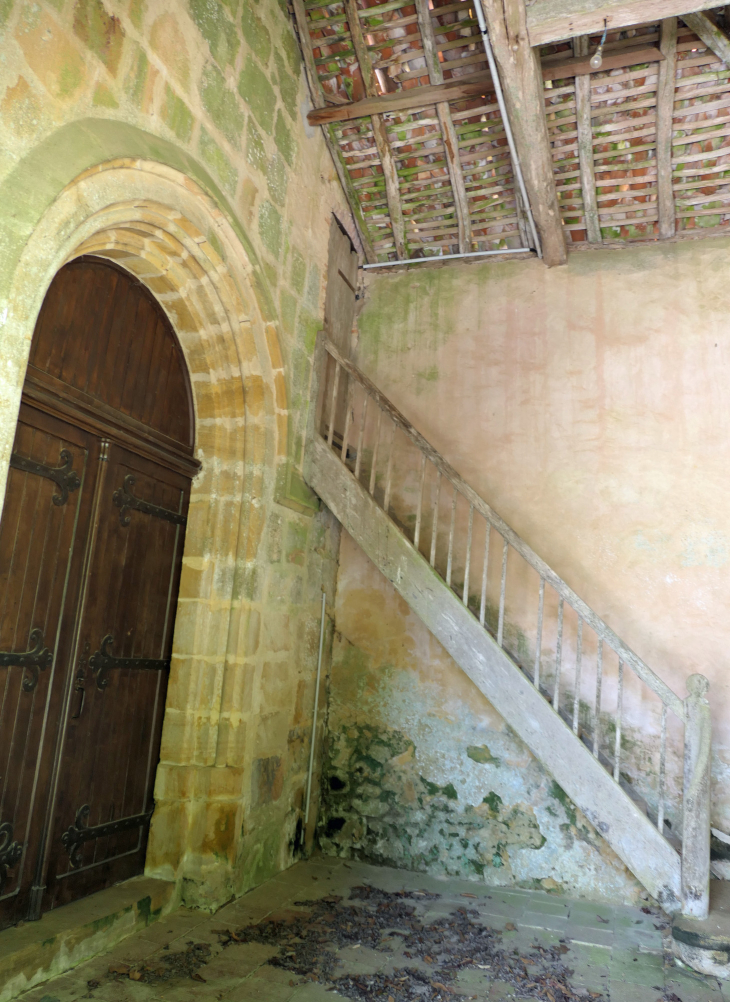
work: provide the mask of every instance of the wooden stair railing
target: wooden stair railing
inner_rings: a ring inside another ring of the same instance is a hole
[[[303,476],[348,531],[637,877],[666,910],[704,918],[708,912],[710,865],[710,722],[706,678],[690,675],[683,700],[496,514],[353,363],[320,334],[315,353],[313,391]]]

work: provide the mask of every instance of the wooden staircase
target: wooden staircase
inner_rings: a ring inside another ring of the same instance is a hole
[[[682,700],[511,530],[349,360],[321,335],[316,350],[313,402],[305,450],[304,477],[358,544],[657,901],[669,912],[705,917],[709,898],[709,776],[710,726],[706,679],[696,674],[688,679],[689,696]],[[647,737],[657,756],[656,782],[648,797],[636,791],[622,736],[637,694],[644,708],[654,706],[655,733]]]

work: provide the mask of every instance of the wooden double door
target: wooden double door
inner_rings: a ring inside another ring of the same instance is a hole
[[[34,335],[0,527],[0,927],[18,923],[143,871],[166,691],[191,479],[198,466],[193,458],[193,421],[189,380],[180,347],[164,312],[144,287],[124,271],[98,259],[83,258],[63,267],[50,287]]]

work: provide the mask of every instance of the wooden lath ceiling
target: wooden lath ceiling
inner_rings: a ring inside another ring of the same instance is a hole
[[[440,4],[429,10],[427,0],[392,0],[384,4],[355,7],[353,0],[327,4],[315,0],[302,8],[309,43],[320,103],[342,104],[400,91],[418,94],[424,88],[479,78],[479,94],[423,104],[417,98],[415,107],[333,124],[328,129],[346,174],[351,200],[361,221],[366,254],[371,261],[435,254],[525,246],[524,221],[516,203],[511,162],[473,7],[465,0]],[[349,22],[357,16],[354,40]]]
[[[527,219],[516,193],[512,164],[472,0],[390,0],[384,4],[369,0],[295,0],[294,5],[316,109],[309,119],[323,124],[339,164],[341,177],[361,231],[366,257],[370,262],[529,246]],[[600,34],[546,44],[539,49],[553,177],[565,236],[569,244],[660,238],[684,231],[723,232],[730,226],[730,72],[725,62],[681,20],[671,19],[608,31],[600,72],[589,72],[588,59],[600,41]],[[713,18],[722,26],[722,8]],[[697,28],[697,14],[686,17]]]

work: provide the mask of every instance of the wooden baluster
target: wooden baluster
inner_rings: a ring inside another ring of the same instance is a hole
[[[583,635],[583,620],[579,616],[578,625],[574,686],[573,725],[573,731],[578,736],[579,724],[580,690]]]
[[[419,480],[419,488],[415,529],[414,538],[414,549],[419,550],[420,535],[422,515],[424,481],[425,483],[426,457],[425,453],[421,453],[421,466]]]
[[[500,592],[497,644],[501,647],[503,646],[504,620],[507,570],[508,544],[506,538],[503,542],[502,568]]]
[[[378,406],[378,414],[376,424],[375,441],[373,451],[372,462],[369,485],[369,493],[373,497],[375,487],[377,463],[382,417],[382,410]]]
[[[540,678],[542,637],[544,609],[544,600],[545,582],[542,577],[540,581],[537,629],[536,646],[534,669],[533,683],[538,692],[540,691]]]
[[[355,469],[354,474],[359,481],[361,466],[362,452],[369,397],[365,394],[364,399],[357,444],[357,452]]]
[[[340,367],[339,363],[335,361],[335,374],[331,397],[329,419],[329,427],[327,441],[329,447],[332,447],[336,406],[336,401],[339,385],[340,371]]]
[[[470,567],[472,542],[473,522],[474,510],[471,504],[469,510],[467,539],[465,564],[464,585],[462,599],[463,604],[468,607]]]
[[[455,486],[453,490],[450,526],[448,547],[446,583],[450,588],[451,582],[453,556],[453,549],[455,526],[455,520],[457,497],[457,490]]]
[[[623,686],[624,678],[624,666],[623,662],[619,660],[618,671],[618,684],[616,725],[614,751],[614,767],[613,776],[615,781],[619,783],[620,774],[621,739],[622,719]]]
[[[558,603],[558,624],[556,646],[556,669],[554,690],[553,697],[553,706],[556,712],[559,708],[560,685],[561,671],[562,649],[563,622],[564,604],[563,596],[561,596]]]
[[[603,657],[603,639],[599,637],[597,652],[596,687],[594,719],[594,727],[593,750],[594,757],[598,758],[600,749],[600,720],[602,689]]]
[[[438,522],[438,514],[440,494],[441,476],[441,472],[438,470],[437,475],[435,496],[432,508],[432,530],[430,552],[430,564],[432,568],[435,567],[436,548],[437,544]]]
[[[483,627],[485,623],[486,601],[487,587],[490,541],[491,533],[491,523],[487,523],[485,537],[485,545],[483,563],[481,592],[480,603],[480,611],[479,620]]]

